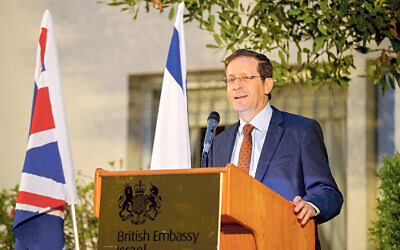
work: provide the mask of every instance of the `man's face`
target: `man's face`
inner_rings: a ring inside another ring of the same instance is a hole
[[[271,78],[267,78],[264,83],[261,77],[256,78],[243,81],[239,80],[227,84],[227,96],[230,103],[234,109],[244,121],[249,122],[258,113],[264,108],[268,101],[267,94],[271,91],[273,82]],[[238,77],[255,76],[260,76],[257,69],[258,65],[258,60],[252,57],[241,56],[232,60],[228,65],[226,69],[226,78],[230,79]]]

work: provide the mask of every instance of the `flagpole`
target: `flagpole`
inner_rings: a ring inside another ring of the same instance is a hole
[[[74,233],[75,245],[75,249],[77,250],[81,249],[79,247],[79,241],[77,227],[76,218],[75,209],[75,205],[73,204],[71,204],[72,215],[73,227]]]

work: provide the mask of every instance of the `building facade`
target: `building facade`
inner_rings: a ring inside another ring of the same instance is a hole
[[[10,188],[18,183],[24,160],[32,101],[34,68],[41,18],[46,8],[52,13],[59,54],[61,75],[63,82],[73,155],[76,171],[81,173],[78,177],[90,182],[93,178],[94,170],[99,167],[108,168],[107,162],[122,159],[124,170],[147,169],[149,165],[162,78],[172,32],[173,22],[168,21],[167,15],[152,11],[148,14],[142,9],[137,20],[133,21],[130,13],[121,13],[118,9],[91,1],[80,1],[42,0],[33,2],[18,0],[5,0],[0,7],[0,32],[1,69],[0,79],[3,84],[0,101],[1,126],[0,159],[0,188]],[[352,73],[352,80],[348,92],[334,88],[334,94],[327,88],[311,90],[294,86],[284,87],[274,92],[271,104],[282,110],[299,114],[318,120],[323,129],[333,174],[346,199],[341,215],[320,227],[320,236],[324,249],[374,249],[374,244],[368,241],[368,229],[375,218],[376,180],[375,170],[382,164],[381,155],[390,155],[400,148],[400,90],[388,91],[384,95],[364,78],[358,76],[364,74],[367,61],[374,58],[358,55],[355,59],[356,70]],[[212,43],[212,38],[193,23],[185,25],[188,77],[188,103],[193,166],[199,166],[202,142],[209,112],[216,109],[221,115],[220,131],[238,119],[226,100],[223,80],[223,53],[205,48],[206,43]]]

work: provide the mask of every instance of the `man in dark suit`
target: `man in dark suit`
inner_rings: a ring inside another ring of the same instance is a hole
[[[331,173],[321,128],[317,121],[285,112],[280,111],[269,104],[273,85],[272,72],[272,65],[266,56],[250,50],[241,49],[236,51],[225,60],[225,69],[228,99],[234,110],[238,113],[240,120],[223,132],[214,138],[210,151],[208,162],[209,167],[222,167],[231,162],[294,204],[294,211],[297,215],[299,223],[305,225],[311,217],[315,219],[316,225],[329,220],[339,214],[344,199],[337,186]],[[316,249],[320,248],[316,229]]]

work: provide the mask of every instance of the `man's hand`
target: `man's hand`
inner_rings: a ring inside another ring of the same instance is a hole
[[[301,223],[302,226],[306,225],[310,218],[311,218],[316,215],[317,212],[316,211],[312,206],[305,201],[299,196],[296,196],[293,201],[294,206],[295,204],[294,210],[295,214],[298,214],[298,222]]]

